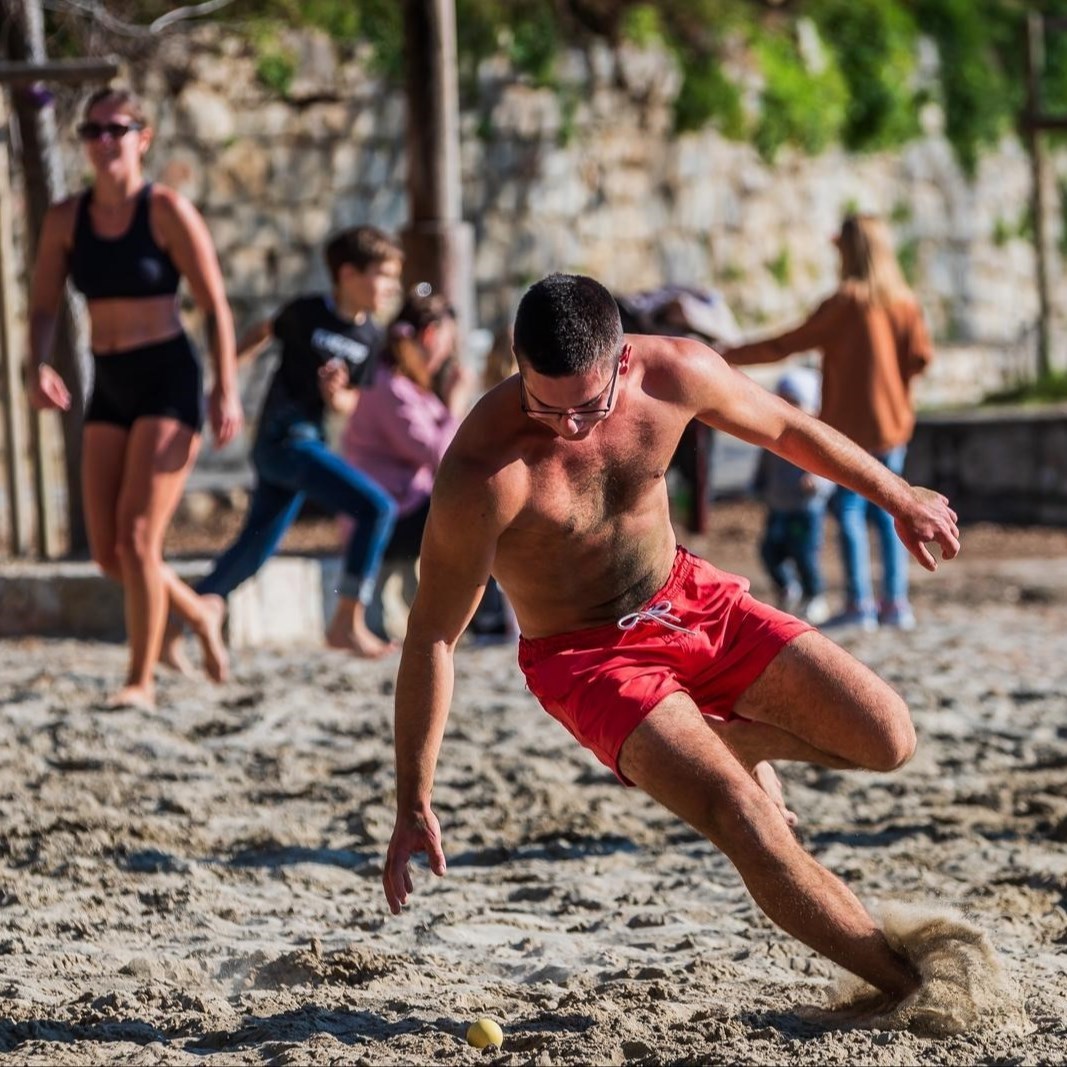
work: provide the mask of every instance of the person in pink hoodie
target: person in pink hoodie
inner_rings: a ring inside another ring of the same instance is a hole
[[[385,559],[413,559],[418,556],[435,474],[470,399],[473,381],[469,371],[455,358],[456,330],[454,311],[442,295],[433,293],[428,285],[421,284],[411,291],[390,327],[379,366],[369,388],[365,388],[342,433],[341,450],[346,460],[384,488],[397,503],[397,520]],[[342,533],[346,542],[354,526],[342,518]]]

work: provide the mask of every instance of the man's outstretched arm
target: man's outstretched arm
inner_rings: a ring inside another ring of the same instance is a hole
[[[959,553],[958,517],[942,494],[920,487],[913,487],[841,433],[757,385],[744,374],[732,368],[706,346],[697,346],[702,350],[684,362],[687,390],[697,403],[697,417],[709,425],[770,450],[802,468],[855,491],[893,515],[901,541],[927,570],[936,570],[937,562],[926,545],[936,542],[947,561]]]
[[[454,681],[454,648],[477,608],[489,576],[497,534],[486,492],[465,476],[462,463],[448,456],[438,476],[422,546],[419,585],[411,610],[398,674],[395,701],[395,736],[397,812],[383,875],[384,890],[392,913],[398,914],[413,889],[408,863],[414,853],[425,852],[433,873],[443,876],[446,867],[438,820],[431,809],[431,796],[438,756],[450,708]]]

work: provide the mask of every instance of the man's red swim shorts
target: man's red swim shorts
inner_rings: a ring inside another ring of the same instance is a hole
[[[638,611],[615,623],[519,642],[519,662],[530,690],[544,707],[628,786],[617,765],[622,743],[657,704],[676,691],[687,692],[705,716],[723,720],[732,719],[735,702],[790,640],[813,629],[809,624],[751,598],[746,578],[724,572],[680,547],[666,584]]]

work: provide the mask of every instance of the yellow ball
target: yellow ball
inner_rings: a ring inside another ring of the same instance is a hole
[[[502,1048],[503,1040],[503,1032],[500,1026],[491,1019],[482,1017],[470,1026],[467,1032],[467,1042],[479,1050],[491,1045]]]

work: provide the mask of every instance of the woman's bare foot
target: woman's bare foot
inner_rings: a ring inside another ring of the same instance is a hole
[[[218,683],[225,681],[229,674],[229,663],[228,654],[223,636],[223,624],[226,612],[226,602],[224,598],[215,594],[205,594],[200,597],[202,610],[201,619],[195,631],[203,651],[205,671],[210,679]]]
[[[395,650],[395,643],[383,640],[365,626],[344,627],[332,624],[326,632],[326,643],[328,647],[348,651],[361,658],[378,659]]]
[[[172,617],[168,619],[167,625],[162,641],[160,652],[160,663],[187,677],[193,676],[193,669],[186,652],[184,637],[184,627],[180,620]]]
[[[103,701],[100,707],[107,710],[135,709],[149,711],[154,711],[156,707],[154,687],[150,685],[127,684]]]
[[[765,760],[754,765],[751,772],[754,779],[780,810],[787,824],[791,827],[795,827],[798,823],[798,816],[788,808],[785,802],[782,786],[779,778],[771,763]]]

